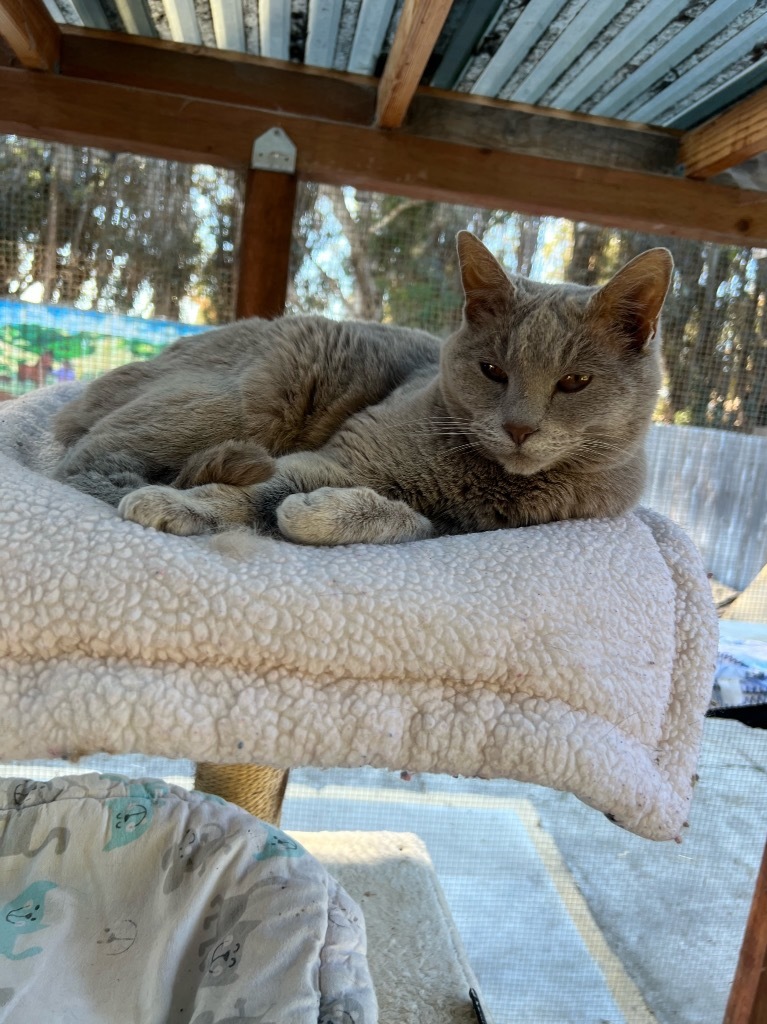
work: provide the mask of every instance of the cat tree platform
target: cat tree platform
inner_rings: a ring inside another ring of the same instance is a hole
[[[0,414],[0,581],[0,614],[5,625],[0,652],[0,757],[8,759],[135,751],[212,762],[355,767],[365,765],[486,777],[509,777],[568,790],[630,830],[653,839],[679,838],[687,815],[704,712],[709,700],[717,631],[708,583],[693,545],[675,525],[647,510],[610,520],[576,521],[383,547],[309,548],[243,534],[190,538],[169,536],[121,520],[114,509],[46,477],[59,454],[50,429],[52,415],[82,387],[67,383],[4,405]]]

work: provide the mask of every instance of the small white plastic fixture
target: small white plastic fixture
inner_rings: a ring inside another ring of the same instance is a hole
[[[282,128],[274,127],[257,138],[253,144],[250,168],[281,172],[291,174],[295,172],[297,151],[295,145]]]

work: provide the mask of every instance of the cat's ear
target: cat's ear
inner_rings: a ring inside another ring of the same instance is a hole
[[[672,255],[666,248],[653,248],[637,256],[627,264],[589,300],[589,311],[626,337],[634,349],[640,350],[655,336],[661,311],[669,286],[674,265]]]
[[[484,320],[496,314],[508,304],[514,293],[513,285],[500,264],[479,239],[469,231],[460,231],[457,236],[457,246],[462,284],[465,296],[464,313],[468,321]]]

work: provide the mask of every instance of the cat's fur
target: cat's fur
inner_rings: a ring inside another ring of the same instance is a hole
[[[660,382],[658,319],[673,268],[670,253],[658,248],[638,256],[601,289],[510,279],[481,242],[468,232],[459,233],[458,248],[466,301],[462,326],[444,344],[424,332],[358,322],[336,323],[317,316],[245,321],[175,344],[152,361],[124,366],[96,380],[58,415],[56,434],[69,448],[57,470],[57,478],[116,505],[126,519],[178,534],[218,531],[240,525],[306,543],[386,542],[626,512],[637,500],[644,482],[644,441]],[[581,390],[566,394],[557,383],[591,378]]]

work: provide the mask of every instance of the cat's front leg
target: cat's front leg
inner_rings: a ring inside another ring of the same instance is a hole
[[[150,485],[135,490],[125,496],[119,504],[118,512],[125,519],[160,531],[183,536],[217,532],[241,525],[252,525],[252,509],[248,494],[248,489],[226,484],[206,484],[184,490],[162,485]]]
[[[403,502],[386,498],[368,487],[323,487],[308,493],[295,493],[284,499],[277,509],[277,525],[281,534],[292,541],[306,544],[331,546],[358,543],[382,544],[429,538],[435,536],[435,531],[430,521]]]
[[[209,483],[182,489],[170,486],[152,485],[139,488],[126,495],[117,508],[124,519],[165,532],[183,536],[219,532],[239,526],[248,526],[261,535],[280,536],[275,514],[282,501],[291,494],[308,491],[328,483],[346,484],[347,476],[340,468],[312,453],[285,456],[277,462],[277,472],[265,482],[244,486],[220,483]]]

